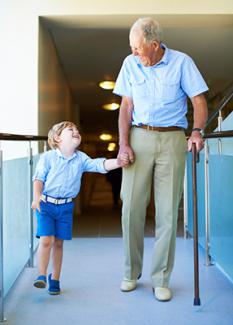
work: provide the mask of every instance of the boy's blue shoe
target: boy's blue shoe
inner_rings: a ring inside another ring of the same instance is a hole
[[[48,280],[49,282],[49,286],[48,293],[52,295],[59,295],[61,291],[60,290],[60,281],[58,280],[54,280],[50,277],[52,277],[52,274],[49,274]]]
[[[47,283],[46,277],[45,275],[42,275],[38,276],[38,278],[34,281],[33,285],[37,288],[45,288]]]

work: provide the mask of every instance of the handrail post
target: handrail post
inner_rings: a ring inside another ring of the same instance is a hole
[[[194,301],[194,305],[199,305],[201,304],[199,294],[199,271],[198,250],[198,225],[197,204],[197,181],[196,168],[197,156],[196,145],[194,142],[192,145],[192,178],[193,198],[193,226],[194,246],[194,294],[195,292]]]
[[[4,314],[4,293],[3,266],[3,153],[0,147],[0,322],[1,322],[5,321]]]
[[[222,116],[222,112],[223,111],[219,110],[218,121],[218,131],[221,132],[222,126],[222,119],[223,121]]]
[[[29,141],[29,151],[28,155],[29,167],[29,180],[28,178],[29,184],[29,233],[29,258],[28,265],[29,267],[33,267],[34,266],[33,259],[34,246],[33,235],[33,229],[34,231],[33,222],[33,211],[31,208],[31,204],[33,196],[32,178],[33,170],[32,172],[33,166],[33,155],[32,150],[31,141]]]
[[[205,189],[205,263],[207,266],[211,265],[211,258],[209,253],[210,247],[210,229],[209,210],[209,151],[208,140],[205,141],[204,152],[204,169]]]
[[[218,132],[221,132],[222,130],[222,119],[223,121],[222,116],[222,112],[223,111],[219,110],[218,121]],[[218,140],[218,152],[220,156],[222,153],[222,142],[220,138]]]

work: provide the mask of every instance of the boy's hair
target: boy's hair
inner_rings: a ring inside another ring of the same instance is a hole
[[[48,135],[48,142],[49,146],[53,149],[56,149],[58,146],[58,142],[56,140],[56,136],[60,136],[61,133],[65,128],[70,127],[74,127],[78,129],[76,125],[72,122],[66,121],[64,121],[57,124],[56,124],[49,130]]]

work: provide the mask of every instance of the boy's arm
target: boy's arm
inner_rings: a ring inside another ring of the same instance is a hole
[[[108,171],[121,167],[127,166],[129,163],[129,161],[128,154],[123,154],[122,159],[120,163],[119,164],[117,159],[106,159],[104,162],[104,169],[105,167],[106,171]]]
[[[33,199],[32,206],[31,204],[32,209],[40,211],[40,199],[43,189],[44,183],[41,181],[36,179],[34,180],[33,189]]]
[[[91,159],[88,155],[82,152],[79,152],[80,159],[82,160],[82,172],[92,172],[105,173],[111,170],[121,167],[126,167],[130,164],[129,163],[128,153],[123,153],[120,161],[117,162],[116,159],[94,158],[96,159]]]

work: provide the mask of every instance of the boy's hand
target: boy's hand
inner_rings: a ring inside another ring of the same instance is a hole
[[[129,146],[121,145],[118,154],[117,159],[119,166],[124,167],[129,167],[134,161],[134,153],[131,147]]]
[[[31,203],[31,208],[34,210],[38,210],[40,212],[41,211],[40,208],[40,199],[36,200],[33,200],[32,205]]]
[[[121,154],[120,167],[124,167],[128,166],[130,162],[128,153],[123,153]]]

